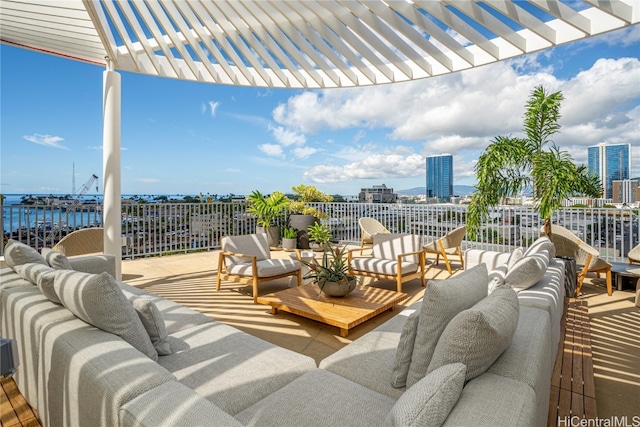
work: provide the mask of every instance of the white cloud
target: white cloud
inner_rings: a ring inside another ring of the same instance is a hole
[[[270,126],[269,128],[277,142],[284,146],[297,145],[301,145],[305,144],[306,140],[305,135],[295,131],[286,128],[282,126]]]
[[[23,138],[28,141],[36,144],[59,149],[69,150],[69,148],[59,143],[64,140],[64,138],[57,136],[37,134],[32,135],[24,135]]]
[[[357,179],[374,179],[415,177],[424,176],[425,170],[425,161],[422,155],[414,153],[409,154],[388,152],[384,153],[366,153],[361,153],[360,160],[356,161],[340,166],[333,166],[323,165],[315,166],[307,170],[303,175],[305,179],[318,184],[325,183],[349,181]]]
[[[292,150],[293,153],[296,158],[301,159],[307,158],[312,155],[319,151],[320,150],[310,147],[297,147]]]
[[[210,114],[212,118],[215,118],[216,114],[216,111],[220,104],[219,102],[209,101],[208,104],[210,110]]]
[[[281,146],[276,144],[270,144],[266,143],[258,146],[258,149],[267,155],[271,157],[276,157],[283,158],[285,157]]]

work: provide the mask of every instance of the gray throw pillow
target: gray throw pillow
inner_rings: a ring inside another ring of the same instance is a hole
[[[4,255],[6,264],[15,271],[15,266],[31,263],[35,263],[47,265],[46,261],[37,250],[23,243],[13,239],[9,239],[4,250]]]
[[[441,367],[456,362],[463,363],[467,368],[465,380],[468,381],[484,373],[504,351],[509,345],[516,330],[519,314],[519,305],[517,296],[514,290],[509,288],[499,288],[471,308],[460,313],[447,325],[439,340],[427,371],[432,372]]]
[[[103,273],[99,275],[68,270],[57,270],[54,282],[54,288],[56,293],[64,306],[80,319],[98,328],[116,335],[120,337],[142,353],[157,361],[158,355],[138,315],[132,305],[123,294],[114,278],[107,273]]]
[[[41,252],[46,261],[48,265],[57,270],[71,270],[73,269],[70,264],[68,258],[63,254],[52,249],[48,248],[42,248]]]
[[[419,381],[425,376],[435,348],[440,336],[447,325],[458,313],[469,308],[488,295],[488,273],[486,264],[482,263],[445,280],[430,280],[426,287],[418,323],[418,327],[406,385],[410,387]]]
[[[504,282],[510,285],[517,292],[527,289],[536,284],[543,277],[547,270],[549,263],[549,253],[545,250],[541,250],[533,254],[525,256],[518,261],[511,267],[507,271]]]
[[[466,369],[465,364],[455,363],[438,368],[403,393],[387,415],[384,424],[394,426],[407,426],[438,427],[443,424],[451,411],[458,401],[464,385]]]
[[[37,285],[43,295],[51,301],[60,305],[61,303],[53,287],[56,270],[49,266],[37,263],[27,263],[15,267],[15,271],[19,276],[33,284]]]
[[[129,300],[136,311],[145,328],[154,347],[159,355],[168,355],[172,353],[170,345],[167,339],[167,334],[165,322],[160,311],[150,298],[143,296],[136,296],[129,297]]]
[[[406,382],[414,346],[418,325],[420,310],[416,310],[409,315],[404,325],[398,345],[393,370],[391,383],[394,388],[400,388],[406,386]]]

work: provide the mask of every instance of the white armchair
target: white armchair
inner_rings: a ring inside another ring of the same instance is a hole
[[[371,256],[353,256],[354,252],[361,249],[354,249],[348,253],[349,273],[356,275],[396,281],[398,292],[402,292],[402,283],[417,278],[421,278],[422,286],[425,287],[425,254],[421,244],[421,237],[416,235],[403,235],[388,233],[379,233],[372,236],[373,243]]]
[[[302,282],[301,265],[299,261],[291,259],[272,259],[267,237],[265,233],[256,234],[236,236],[226,236],[221,239],[221,251],[219,257],[216,290],[220,290],[221,280],[227,280],[247,284],[252,284],[254,302],[257,302],[258,290],[258,285],[264,282],[296,275],[298,287]]]

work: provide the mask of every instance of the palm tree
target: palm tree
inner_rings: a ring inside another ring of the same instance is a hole
[[[584,165],[576,166],[569,154],[556,146],[550,137],[559,132],[560,104],[564,97],[560,91],[548,94],[542,86],[538,86],[533,91],[527,104],[524,119],[525,138],[497,136],[481,155],[475,167],[477,181],[476,190],[468,209],[467,220],[467,229],[471,238],[475,238],[478,228],[488,217],[488,207],[499,204],[504,198],[518,195],[524,188],[532,188],[537,212],[544,221],[544,234],[551,235],[551,216],[554,211],[562,206],[562,202],[569,197],[580,194],[597,198],[601,193],[601,185],[598,177],[591,173]]]

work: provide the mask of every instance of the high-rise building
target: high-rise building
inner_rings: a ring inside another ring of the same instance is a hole
[[[453,196],[453,156],[450,154],[444,154],[440,155],[426,156],[426,195],[427,199],[436,198],[440,201],[450,201],[451,196]]]
[[[603,197],[609,199],[613,198],[613,180],[624,180],[629,179],[631,160],[631,153],[630,144],[608,144],[602,143],[595,146],[588,147],[588,164],[589,170],[596,174],[600,179],[603,189]]]

